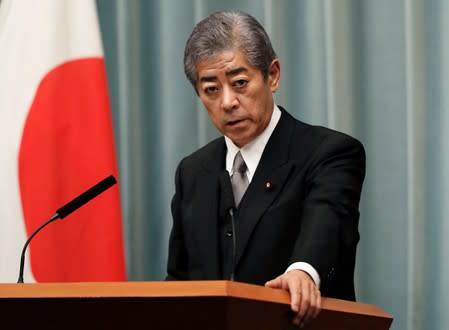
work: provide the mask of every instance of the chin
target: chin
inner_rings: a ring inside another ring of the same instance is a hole
[[[249,143],[253,140],[256,136],[245,134],[245,136],[233,134],[227,134],[229,135],[224,134],[227,136],[240,148]]]

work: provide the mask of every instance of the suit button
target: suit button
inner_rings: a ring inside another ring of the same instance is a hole
[[[227,231],[226,234],[228,237],[232,237],[233,235],[232,231]]]
[[[335,275],[335,271],[336,271],[334,267],[332,267],[329,272],[327,276],[328,280],[331,280]]]

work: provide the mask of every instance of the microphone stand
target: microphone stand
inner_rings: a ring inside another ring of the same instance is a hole
[[[233,250],[232,259],[232,268],[230,276],[230,280],[233,281],[235,280],[234,277],[235,268],[236,264],[236,253],[237,249],[236,244],[236,232],[235,228],[234,209],[230,207],[229,211],[231,223],[232,235]]]
[[[31,241],[34,236],[42,229],[50,223],[58,219],[59,218],[59,214],[57,213],[33,232],[26,242],[22,250],[21,256],[20,265],[19,275],[17,283],[24,283],[23,278],[24,269],[25,253],[27,247]]]

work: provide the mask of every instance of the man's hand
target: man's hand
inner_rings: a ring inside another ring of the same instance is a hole
[[[289,291],[291,298],[291,310],[296,313],[296,315],[293,320],[294,324],[302,328],[306,323],[315,318],[316,318],[320,311],[321,307],[321,295],[319,290],[312,279],[306,272],[299,270],[292,270],[283,274],[272,280],[265,283],[265,287],[285,289]]]

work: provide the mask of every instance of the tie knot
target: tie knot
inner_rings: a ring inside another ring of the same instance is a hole
[[[246,172],[247,168],[246,164],[240,152],[240,150],[236,155],[234,159],[233,166],[233,171],[242,174]]]

